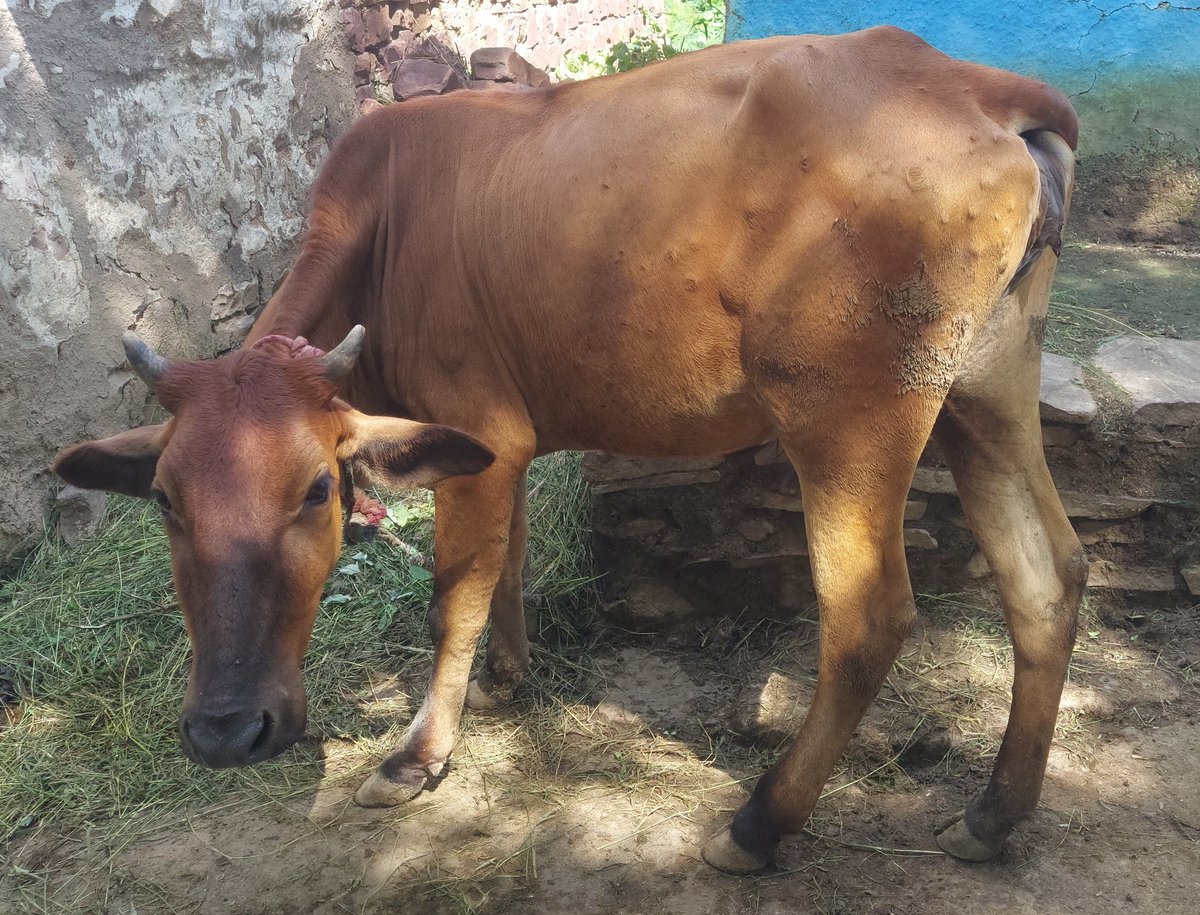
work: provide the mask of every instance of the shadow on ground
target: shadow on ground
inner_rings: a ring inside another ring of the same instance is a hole
[[[1003,727],[1011,657],[992,609],[959,600],[926,602],[923,620],[804,834],[783,844],[775,869],[758,878],[717,875],[699,860],[698,847],[727,820],[770,755],[780,717],[800,712],[815,660],[812,624],[720,620],[653,636],[610,632],[598,639],[595,690],[578,701],[555,698],[534,684],[514,708],[494,715],[470,715],[448,778],[411,806],[387,811],[359,810],[349,799],[374,760],[352,741],[325,740],[325,776],[297,769],[297,780],[313,778],[312,789],[286,802],[231,800],[171,817],[123,848],[105,842],[103,829],[48,830],[16,844],[6,891],[11,909],[40,911],[288,913],[383,912],[727,912],[1066,913],[1140,911],[1191,913],[1200,879],[1200,792],[1194,775],[1200,752],[1200,696],[1190,676],[1200,656],[1194,616],[1166,650],[1088,616],[1082,630],[1041,809],[993,864],[968,867],[936,853],[932,835],[983,783]],[[731,741],[730,719],[743,738]],[[410,704],[386,693],[381,701]]]

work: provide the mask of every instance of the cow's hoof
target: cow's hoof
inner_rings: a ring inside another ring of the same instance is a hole
[[[769,862],[769,856],[759,857],[743,849],[733,838],[729,829],[725,829],[709,839],[702,850],[702,856],[707,863],[717,869],[729,874],[742,875],[757,873],[766,867]]]
[[[982,862],[990,860],[1000,854],[1003,846],[1003,839],[991,842],[979,838],[971,832],[964,815],[936,836],[936,843],[947,854],[964,861],[973,862]]]
[[[361,807],[370,808],[392,807],[407,803],[420,794],[436,776],[427,770],[416,768],[399,769],[392,777],[386,776],[377,770],[360,787],[354,797],[354,802]]]
[[[501,708],[509,704],[513,697],[513,690],[511,689],[488,692],[481,686],[477,678],[472,678],[468,684],[465,704],[467,708],[473,711],[493,711]]]

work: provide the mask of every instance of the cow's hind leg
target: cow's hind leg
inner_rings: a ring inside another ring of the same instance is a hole
[[[522,473],[515,487],[506,563],[492,597],[490,614],[491,626],[484,665],[469,683],[466,704],[471,709],[485,711],[502,707],[511,701],[514,691],[529,669],[528,628],[524,609],[523,578],[528,538],[526,511],[526,474]]]
[[[964,816],[937,838],[941,849],[961,859],[980,862],[996,855],[1014,824],[1031,813],[1038,801],[1061,694],[1075,637],[1077,618],[1087,574],[1087,560],[1064,511],[1045,462],[1039,418],[1040,335],[1020,326],[997,330],[952,389],[934,433],[952,469],[967,518],[995,576],[1014,648],[1015,669],[1010,717],[989,785],[968,807]],[[1056,258],[1048,252],[1017,294],[1019,307],[1004,310],[1036,329],[1041,326]]]
[[[801,436],[784,434],[784,443],[800,475],[814,581],[820,605],[820,656],[816,692],[805,719],[788,751],[758,782],[748,802],[737,813],[730,828],[713,837],[702,851],[706,862],[730,873],[748,873],[764,867],[783,834],[800,832],[818,800],[826,780],[868,705],[877,693],[914,622],[915,607],[909,581],[903,539],[903,509],[915,466],[937,413],[940,397],[911,394],[900,397],[888,390],[885,401],[873,401],[891,418],[877,426],[874,408],[855,416],[848,396],[845,409],[831,413]]]

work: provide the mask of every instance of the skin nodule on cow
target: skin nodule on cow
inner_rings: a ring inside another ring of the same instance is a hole
[[[238,352],[205,363],[166,361],[130,339],[130,361],[172,415],[168,422],[65,450],[55,468],[67,481],[160,500],[194,657],[180,725],[185,752],[206,765],[244,765],[280,752],[303,732],[305,699],[300,669],[323,587],[339,553],[346,473],[436,491],[436,575],[429,622],[436,653],[427,694],[402,743],[355,795],[365,807],[404,803],[440,773],[455,744],[463,705],[489,709],[507,702],[530,664],[520,584],[526,545],[525,472],[534,456],[571,448],[650,456],[726,454],[777,437],[801,478],[813,577],[820,605],[820,658],[815,697],[793,741],[703,856],[716,867],[741,874],[764,867],[781,837],[801,830],[847,741],[884,679],[916,617],[901,533],[906,495],[921,451],[932,434],[950,463],[968,520],[996,577],[1015,651],[1011,718],[988,785],[938,842],[959,859],[989,859],[1038,800],[1088,566],[1043,461],[1038,411],[1041,336],[1071,189],[1077,128],[1072,107],[1057,90],[1018,75],[949,59],[909,33],[885,27],[843,36],[777,38],[715,47],[616,76],[519,93],[459,93],[392,106],[361,118],[331,154],[315,187],[303,251]],[[477,640],[491,619],[485,663],[469,678]],[[287,341],[302,336],[331,353],[320,357]]]

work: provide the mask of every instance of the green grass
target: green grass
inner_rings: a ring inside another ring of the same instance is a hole
[[[666,0],[664,7],[667,22],[666,31],[670,44],[679,51],[688,51],[724,42],[726,19],[726,3],[722,0]]]
[[[238,793],[283,798],[311,790],[325,769],[320,742],[310,739],[272,761],[249,769],[210,771],[186,761],[179,750],[175,721],[186,684],[188,649],[181,611],[173,601],[167,545],[155,510],[145,503],[115,497],[103,531],[72,550],[48,540],[0,592],[0,662],[12,668],[25,704],[17,722],[0,731],[0,843],[32,827],[120,820],[123,828]],[[327,588],[305,664],[310,734],[328,738],[345,737],[382,754],[398,740],[400,726],[423,690],[429,655],[425,607],[432,589],[428,573],[402,556],[394,545],[379,541],[371,545],[349,545]],[[560,692],[586,688],[587,669],[566,659],[568,647],[579,638],[579,611],[593,603],[583,484],[577,457],[562,455],[538,461],[530,473],[530,588],[541,605],[535,677]],[[415,494],[394,502],[394,533],[426,554],[430,551],[433,505],[429,494]],[[400,685],[398,702],[373,702],[375,688],[393,677]]]
[[[1069,357],[1084,363],[1094,354],[1098,345],[1106,339],[1125,334],[1146,336],[1144,332],[1106,311],[1081,304],[1073,293],[1056,291],[1052,295],[1048,312],[1044,348],[1049,352]]]
[[[1138,247],[1071,242],[1065,245],[1057,272],[1049,310],[1045,344],[1048,350],[1083,361],[1088,359],[1105,339],[1126,334],[1161,335],[1191,339],[1200,336],[1200,323],[1194,303],[1194,291],[1200,281],[1200,259],[1183,253]]]

